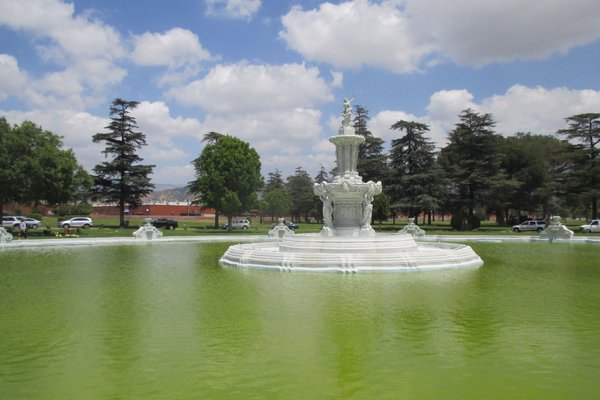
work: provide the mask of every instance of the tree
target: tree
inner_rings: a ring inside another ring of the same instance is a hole
[[[504,155],[502,166],[505,170],[508,179],[514,182],[514,187],[505,193],[508,199],[504,217],[505,221],[509,219],[509,208],[519,211],[526,211],[529,215],[540,211],[545,218],[549,217],[550,209],[550,202],[554,195],[561,194],[564,184],[564,173],[568,167],[568,163],[564,156],[566,149],[566,142],[561,141],[554,137],[520,132],[515,135],[505,139],[502,151]],[[509,225],[514,225],[518,220],[509,221]]]
[[[313,182],[309,174],[300,167],[297,167],[294,175],[288,177],[287,180],[286,188],[293,201],[292,216],[297,223],[300,219],[300,216],[305,215],[305,221],[308,222],[309,214],[314,205]]]
[[[441,171],[436,163],[434,144],[424,136],[429,130],[429,126],[419,122],[401,120],[392,125],[391,128],[405,133],[403,137],[393,140],[389,156],[390,162],[390,169],[387,188],[387,192],[391,195],[394,207],[408,214],[408,216],[417,218],[422,211],[428,212],[431,223],[431,211],[439,208],[441,204],[444,190],[444,184]]]
[[[106,146],[102,153],[107,157],[112,157],[111,161],[102,162],[94,167],[95,177],[95,185],[94,192],[101,198],[118,204],[121,228],[125,226],[125,209],[126,205],[133,207],[141,205],[142,198],[153,191],[154,186],[151,182],[149,177],[152,173],[154,165],[148,165],[136,164],[144,160],[137,153],[138,149],[147,144],[145,134],[136,130],[138,128],[135,118],[129,113],[140,104],[135,101],[128,101],[117,98],[112,103],[110,110],[110,124],[104,128],[109,132],[94,134],[93,143],[105,142]]]
[[[285,183],[282,177],[281,172],[280,170],[276,169],[275,171],[268,174],[268,178],[263,192],[267,193],[273,190],[278,189],[284,189],[285,187]]]
[[[231,220],[235,215],[248,210],[259,202],[255,193],[263,187],[263,180],[260,171],[261,165],[258,153],[247,143],[235,137],[223,134],[219,139],[207,144],[198,158],[193,161],[196,177],[195,181],[190,182],[188,186],[194,195],[196,195],[201,203],[212,207],[223,212],[228,218],[228,229],[231,230]]]
[[[3,214],[3,204],[12,202],[31,203],[37,205],[41,202],[55,204],[73,199],[75,195],[73,187],[78,175],[83,168],[79,166],[72,150],[61,149],[63,145],[61,138],[55,134],[45,130],[31,122],[25,121],[18,125],[11,127],[4,118],[0,118],[0,214]]]
[[[373,136],[367,125],[370,118],[366,109],[359,105],[355,105],[356,115],[353,121],[356,134],[364,137],[365,141],[360,145],[359,150],[357,166],[357,171],[364,181],[382,181],[385,177],[387,168],[385,155],[383,153],[383,148],[384,140]]]
[[[374,196],[373,203],[373,211],[372,216],[373,220],[379,221],[380,224],[388,219],[391,214],[391,210],[389,202],[390,202],[390,198],[386,193],[381,193],[378,195]]]
[[[264,199],[266,206],[265,211],[271,216],[272,220],[277,217],[277,218],[289,214],[290,211],[293,205],[293,201],[289,193],[285,189],[279,188],[270,191],[265,194]]]
[[[452,186],[452,192],[455,201],[454,208],[458,213],[464,206],[467,218],[473,221],[474,211],[477,206],[482,206],[494,196],[501,192],[499,188],[506,183],[503,171],[501,167],[502,155],[500,148],[501,143],[492,128],[496,125],[491,114],[479,114],[467,108],[459,116],[460,120],[449,134],[450,143],[441,151],[438,159],[442,167],[446,172]]]
[[[575,169],[571,172],[570,176],[574,183],[573,188],[591,207],[592,215],[592,219],[598,219],[598,199],[600,195],[600,113],[586,113],[572,116],[565,119],[569,124],[569,128],[557,130],[557,134],[566,136],[570,140],[575,141],[571,154]]]

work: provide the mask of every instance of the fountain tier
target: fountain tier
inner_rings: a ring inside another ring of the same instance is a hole
[[[484,263],[469,246],[457,244],[439,243],[428,244],[415,242],[412,236],[407,234],[393,234],[368,237],[323,237],[317,234],[306,234],[304,235],[286,235],[281,242],[240,244],[231,246],[220,260],[222,264],[239,267],[273,269],[283,271],[348,272],[377,272],[451,268],[464,267],[478,267]]]

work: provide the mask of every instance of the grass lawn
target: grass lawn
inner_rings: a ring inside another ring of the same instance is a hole
[[[119,217],[95,217],[94,219],[94,227],[87,229],[80,229],[74,230],[69,234],[84,238],[103,237],[131,237],[133,232],[144,223],[143,217],[128,218],[129,228],[119,228]],[[472,231],[452,231],[449,219],[442,221],[436,221],[429,225],[425,224],[419,226],[431,235],[447,234],[508,235],[538,235],[534,232],[513,233],[510,226],[498,226],[494,222],[484,221],[479,229]],[[174,230],[163,230],[164,236],[226,235],[230,233],[222,229],[215,229],[213,221],[202,220],[194,218],[178,218],[179,227]],[[67,233],[62,228],[58,228],[58,217],[44,217],[41,228],[28,230],[28,238],[35,239],[63,238]],[[272,224],[268,223],[260,224],[258,218],[251,219],[252,227],[246,231],[238,230],[231,231],[234,234],[266,235]],[[394,225],[391,221],[382,224],[378,223],[373,224],[373,228],[378,232],[389,233],[395,233],[407,224],[406,220],[397,220]],[[299,223],[298,233],[318,233],[323,225],[319,223]],[[567,220],[565,225],[579,236],[584,234],[579,230],[579,226],[585,222]],[[224,218],[221,223],[226,223]]]

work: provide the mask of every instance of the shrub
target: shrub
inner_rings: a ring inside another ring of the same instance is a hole
[[[462,231],[478,229],[481,224],[481,219],[475,215],[469,216],[463,211],[458,211],[453,214],[451,221],[451,226],[453,230]]]

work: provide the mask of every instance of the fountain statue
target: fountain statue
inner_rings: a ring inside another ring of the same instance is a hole
[[[406,231],[395,234],[376,234],[371,224],[374,197],[382,192],[382,182],[364,182],[356,170],[359,147],[364,141],[364,137],[357,135],[351,124],[351,100],[344,99],[341,126],[337,134],[329,139],[336,147],[337,174],[332,181],[314,184],[314,192],[323,203],[323,227],[319,234],[287,234],[277,227],[268,234],[278,240],[274,242],[248,243],[231,246],[219,261],[223,264],[240,267],[277,269],[285,271],[340,271],[347,272],[409,270],[430,268],[477,267],[484,263],[468,245],[441,243],[418,243],[414,240],[422,231],[414,229],[412,233]]]
[[[400,233],[404,233],[409,234],[415,238],[419,238],[425,236],[425,231],[418,226],[415,222],[415,219],[416,218],[412,217],[408,219],[409,223],[404,227],[400,230]]]
[[[540,239],[546,239],[551,243],[558,239],[563,240],[570,240],[574,234],[574,232],[565,227],[561,222],[561,216],[552,216],[550,219],[550,223],[544,230],[539,233]]]
[[[131,234],[137,239],[150,240],[162,238],[163,233],[151,224],[152,218],[145,218],[145,223],[139,228]]]
[[[281,239],[286,235],[290,234],[291,235],[295,234],[295,232],[286,225],[283,218],[278,218],[278,224],[275,226],[270,230],[268,232],[269,237]]]
[[[13,235],[4,228],[2,227],[0,227],[0,244],[4,244],[9,242],[13,239]]]

